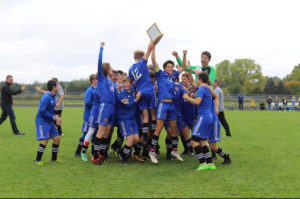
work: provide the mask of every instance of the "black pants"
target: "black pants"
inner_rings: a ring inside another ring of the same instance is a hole
[[[57,130],[60,136],[61,134],[62,136],[62,132],[61,125],[57,125],[55,122],[56,128],[57,126]],[[55,114],[60,116],[60,118],[62,114],[62,110],[55,110]]]
[[[224,112],[219,112],[218,119],[219,117],[219,120],[221,123],[226,132],[227,137],[228,136],[232,136],[231,135],[228,123],[227,122],[225,117]]]
[[[244,109],[243,104],[243,102],[239,102],[239,109],[242,110]]]
[[[9,116],[11,125],[14,133],[15,133],[15,134],[19,132],[19,130],[18,129],[15,121],[16,119],[13,108],[11,107],[13,106],[8,106],[10,107],[2,107],[2,112],[0,120],[0,124],[1,124],[6,120],[7,116]]]

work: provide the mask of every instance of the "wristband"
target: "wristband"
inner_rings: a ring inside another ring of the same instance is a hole
[[[155,49],[155,46],[150,47],[153,49]]]

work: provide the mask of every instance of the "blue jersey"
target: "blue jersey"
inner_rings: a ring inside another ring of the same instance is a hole
[[[41,124],[45,124],[52,123],[55,118],[55,105],[56,107],[55,99],[55,95],[53,95],[49,92],[47,92],[47,93],[43,95],[40,101],[40,105],[35,119],[36,123]]]
[[[207,87],[201,86],[198,90],[197,97],[203,98],[200,104],[197,108],[198,117],[199,115],[208,114],[212,114],[212,97],[210,91]]]
[[[215,100],[213,97],[212,102],[212,111],[213,119],[214,121],[218,120],[218,116],[216,112],[215,105]]]
[[[143,59],[136,63],[131,66],[129,70],[129,77],[134,81],[135,81],[137,88],[137,90],[142,92],[143,93],[152,93],[153,91],[152,83],[151,80],[147,66],[147,60]]]
[[[84,112],[83,117],[84,121],[88,121],[89,116],[93,105],[94,99],[94,88],[95,87],[91,86],[85,91],[84,98],[84,104],[85,104],[84,108]]]
[[[100,103],[103,103],[116,104],[116,91],[115,87],[114,82],[106,77],[103,72],[102,63],[102,59],[103,49],[101,46],[100,50],[98,62],[98,74],[97,78],[98,82],[96,89],[97,90],[96,94],[100,96],[101,96],[100,101]]]
[[[165,99],[173,99],[177,96],[176,95],[174,87],[174,83],[179,74],[180,73],[176,72],[171,75],[159,69],[159,71],[155,72],[157,80],[158,88],[158,100]]]
[[[181,107],[182,120],[185,121],[193,121],[195,118],[195,105],[189,102],[188,101],[188,100],[182,98],[181,102],[181,106],[180,109]]]
[[[183,100],[182,95],[187,92],[185,92],[185,91],[180,84],[175,83],[174,86],[175,91],[176,95],[176,98],[175,96],[173,103],[174,101],[175,111],[176,109],[176,114],[177,116],[181,116],[182,115],[181,110],[180,102]]]
[[[118,114],[118,119],[121,120],[135,120],[136,116],[137,103],[135,99],[135,93],[131,91],[127,91],[123,89],[122,90],[118,98],[118,109],[119,107]],[[121,102],[124,98],[127,99],[128,99],[128,104],[124,104]]]

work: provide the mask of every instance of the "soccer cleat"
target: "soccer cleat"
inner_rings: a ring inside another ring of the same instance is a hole
[[[137,155],[133,154],[131,155],[132,159],[134,159],[142,163],[145,161],[144,159]]]
[[[85,162],[87,162],[88,161],[86,153],[82,153],[81,151],[81,159]]]
[[[210,156],[212,157],[212,160],[217,160],[217,156],[215,155]]]
[[[114,143],[111,145],[111,149],[113,149],[115,156],[118,156],[118,151],[121,149],[116,145],[118,144]]]
[[[93,155],[91,159],[93,163],[97,165],[101,165],[102,164],[100,160],[100,158],[94,159],[94,157]]]
[[[201,163],[203,164],[200,164],[196,170],[198,171],[207,170],[208,169],[208,165],[205,163]]]
[[[150,156],[151,162],[152,162],[156,164],[158,163],[157,156],[157,155],[154,151],[150,151],[149,154],[149,158]]]
[[[147,156],[141,156],[141,158],[145,161],[149,160],[148,161],[151,159]]]
[[[232,161],[229,156],[229,154],[227,154],[224,158],[224,163],[223,161],[222,165],[226,165],[231,163]]]
[[[75,157],[80,157],[80,153],[77,153],[77,151],[74,153]]]
[[[230,135],[224,135],[221,137],[233,137]]]
[[[212,163],[208,163],[210,164],[207,164],[209,170],[216,170],[216,166]]]
[[[184,150],[182,153],[182,155],[189,155],[189,151],[188,150]]]
[[[41,161],[34,160],[34,164],[40,167],[44,166],[44,163]]]
[[[184,161],[180,155],[178,151],[176,151],[172,150],[171,153],[172,156],[176,158],[176,159],[180,161]]]

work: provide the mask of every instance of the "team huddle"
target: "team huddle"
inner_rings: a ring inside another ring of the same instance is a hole
[[[178,150],[178,139],[180,135],[184,148],[184,154],[196,157],[200,161],[197,170],[216,169],[211,158],[217,154],[224,159],[223,164],[231,164],[231,158],[216,143],[220,141],[220,124],[218,116],[219,97],[211,85],[215,83],[215,69],[211,67],[203,67],[200,71],[190,65],[187,59],[187,51],[183,50],[183,57],[181,61],[177,52],[172,53],[176,58],[178,65],[169,59],[163,65],[163,70],[161,70],[156,60],[155,47],[151,40],[146,51],[134,51],[135,64],[130,67],[128,74],[113,70],[109,63],[102,63],[104,42],[100,42],[100,49],[97,74],[90,75],[91,86],[86,90],[84,98],[85,105],[83,119],[82,133],[75,155],[80,156],[83,161],[88,161],[87,150],[91,141],[92,162],[97,165],[107,163],[109,156],[109,148],[113,149],[114,153],[119,157],[122,164],[128,164],[128,159],[132,158],[140,162],[149,161],[158,163],[159,146],[158,142],[161,131],[165,128],[167,135],[165,139],[166,147],[166,158],[170,160],[175,159],[179,161],[184,161]],[[50,80],[47,84],[48,91],[42,98],[36,118],[36,124],[37,138],[40,142],[35,163],[42,166],[42,156],[49,139],[53,138],[52,153],[52,161],[60,161],[57,157],[58,150],[60,142],[60,138],[54,124],[60,125],[62,119],[54,113],[55,103],[55,95],[59,89],[56,81]],[[201,55],[201,61],[209,63],[211,56],[209,52],[204,51]],[[111,137],[116,127],[117,133],[116,140],[111,144]],[[150,57],[153,65],[147,63]],[[196,82],[191,74],[196,74]]]

